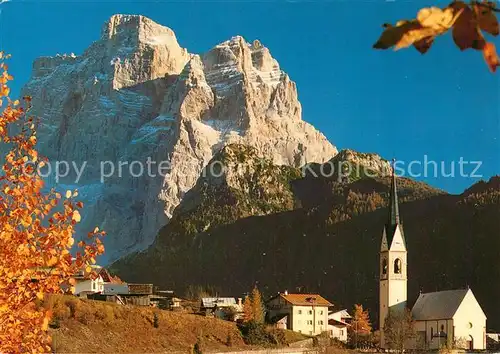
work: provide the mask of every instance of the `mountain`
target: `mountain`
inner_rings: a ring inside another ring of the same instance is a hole
[[[228,167],[223,176],[217,177],[205,173],[177,208],[171,221],[160,232],[154,244],[144,251],[130,255],[114,263],[111,269],[127,281],[150,282],[182,292],[188,285],[209,285],[226,294],[236,294],[248,291],[255,283],[268,296],[284,290],[321,293],[341,308],[350,308],[356,303],[361,303],[370,309],[373,324],[378,316],[378,269],[380,242],[387,213],[386,207],[390,182],[388,163],[377,155],[343,151],[324,164],[299,169],[274,165],[251,149],[231,144],[214,157],[208,166],[219,161]],[[409,305],[413,303],[421,290],[425,292],[470,286],[487,314],[489,329],[500,329],[500,311],[497,300],[500,295],[500,239],[498,235],[498,221],[500,217],[500,177],[476,184],[460,195],[451,195],[422,183],[400,177],[398,181],[400,207],[409,253]],[[342,171],[350,165],[350,173],[331,173],[331,168]],[[240,158],[238,165],[226,162]]]
[[[301,119],[301,106],[298,100],[296,85],[280,67],[267,48],[258,41],[248,43],[240,36],[233,37],[201,55],[191,54],[179,45],[173,31],[142,16],[115,15],[103,26],[101,37],[79,56],[73,54],[39,58],[33,64],[32,77],[23,89],[23,95],[32,96],[32,115],[42,118],[38,133],[40,152],[51,160],[53,173],[58,161],[62,173],[66,161],[70,170],[66,177],[58,178],[52,173],[48,179],[49,185],[62,189],[77,188],[86,206],[85,217],[77,230],[81,236],[96,226],[107,231],[105,262],[144,248],[152,243],[159,229],[169,221],[175,208],[194,184],[205,165],[226,144],[237,143],[255,148],[257,152],[278,165],[298,167],[313,162],[322,163],[332,158],[338,152],[322,134]],[[81,176],[74,169],[83,167]]]

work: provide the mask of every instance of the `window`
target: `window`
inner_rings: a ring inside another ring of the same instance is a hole
[[[397,258],[394,262],[394,273],[397,274],[401,274],[402,272],[402,264],[401,259]]]
[[[318,323],[319,325],[323,325],[323,321],[321,320],[319,320]]]
[[[431,338],[435,337],[434,336],[434,331],[432,326],[431,328]]]
[[[302,310],[299,309],[298,312],[298,314],[302,314]]]
[[[441,332],[444,332],[445,327],[442,323],[441,328]]]
[[[312,325],[313,323],[313,321],[312,320],[308,320],[307,323],[308,325]]]
[[[322,311],[321,310],[319,314],[322,315],[323,315],[324,312]]]
[[[473,326],[472,322],[469,322],[468,326],[470,327],[468,328],[472,328]]]
[[[387,259],[385,258],[383,258],[382,263],[382,274],[385,275],[387,274]]]
[[[340,336],[343,336],[343,330],[341,328],[340,332]]]
[[[312,315],[313,313],[313,311],[311,310],[309,310],[309,315]]]

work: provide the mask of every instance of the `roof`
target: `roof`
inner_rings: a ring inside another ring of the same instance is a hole
[[[316,294],[286,294],[280,293],[281,297],[293,305],[298,306],[333,306],[332,304],[320,295]]]
[[[205,308],[212,308],[216,306],[221,307],[223,307],[236,306],[236,302],[235,298],[225,297],[216,297],[212,298],[202,298],[202,306]]]
[[[279,314],[271,318],[270,319],[270,323],[277,323],[283,320],[287,319],[288,315],[286,314]]]
[[[345,327],[349,326],[349,324],[343,321],[339,321],[334,319],[329,319],[328,322],[329,325],[331,325],[339,327]]]
[[[123,284],[123,281],[117,276],[112,276],[107,269],[103,268],[97,273],[101,276],[104,282],[116,284]]]
[[[396,176],[395,175],[394,167],[393,165],[392,171],[391,186],[390,195],[389,210],[388,225],[396,225],[400,223],[399,210],[397,192]]]
[[[89,273],[87,270],[82,268],[83,269],[78,270],[74,277],[77,280],[94,280],[100,277],[102,278],[101,274],[100,274],[102,267],[98,265],[91,265],[89,266],[91,270]]]
[[[128,284],[129,294],[153,295],[153,284],[146,284],[130,283]]]
[[[397,192],[397,187],[395,171],[393,165],[392,170],[391,183],[389,203],[388,207],[389,209],[388,219],[385,227],[386,231],[387,243],[388,248],[390,248],[392,244],[393,238],[397,227],[399,224],[401,233],[404,245],[406,243],[402,226],[400,219],[399,206]]]
[[[463,300],[469,290],[467,289],[462,289],[458,290],[451,290],[420,294],[412,310],[412,315],[415,320],[427,320],[450,319],[455,315]]]
[[[333,318],[334,316],[338,314],[340,318],[352,318],[352,316],[348,313],[347,309],[342,309],[344,310],[336,311],[331,311],[328,316],[329,318]]]

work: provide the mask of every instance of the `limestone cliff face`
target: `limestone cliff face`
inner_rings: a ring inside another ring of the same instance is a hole
[[[330,159],[338,152],[322,134],[301,119],[301,107],[297,97],[297,88],[266,48],[256,41],[250,44],[239,36],[222,43],[203,55],[191,54],[179,45],[173,31],[142,16],[114,15],[103,27],[101,38],[92,44],[81,56],[66,55],[35,60],[31,79],[24,88],[23,94],[32,96],[33,114],[41,118],[39,136],[41,152],[53,161],[67,161],[81,167],[86,162],[84,172],[77,184],[74,172],[59,181],[49,178],[51,184],[59,184],[60,188],[77,187],[87,206],[86,216],[81,226],[82,233],[96,225],[108,231],[106,256],[109,261],[129,252],[142,249],[152,243],[159,228],[168,222],[175,208],[195,183],[202,169],[223,146],[233,143],[251,146],[261,155],[279,165],[300,166],[311,162],[322,163]],[[107,176],[101,184],[101,171],[105,171]]]

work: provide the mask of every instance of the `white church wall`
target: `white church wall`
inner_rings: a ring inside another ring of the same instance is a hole
[[[455,338],[468,345],[468,341],[472,340],[473,344],[473,349],[481,350],[486,349],[486,317],[484,313],[472,292],[469,290],[459,308],[454,316],[455,334]]]
[[[415,329],[418,336],[422,338],[419,343],[415,343],[414,348],[423,349],[439,349],[444,347],[451,348],[453,345],[453,319],[443,319],[441,320],[417,321],[415,323]],[[440,337],[444,332],[446,336]]]

